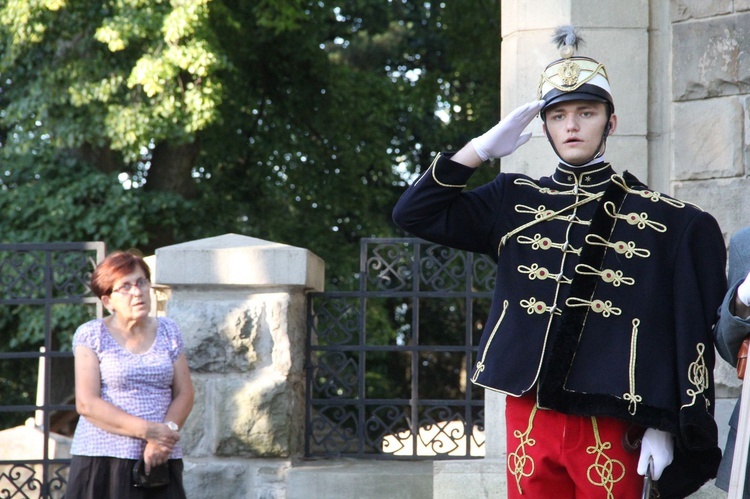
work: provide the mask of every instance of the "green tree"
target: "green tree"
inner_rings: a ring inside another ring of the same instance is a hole
[[[110,247],[120,247],[122,238],[148,252],[162,245],[231,231],[306,247],[326,259],[331,285],[350,284],[360,237],[394,235],[389,213],[408,176],[430,161],[434,150],[458,146],[496,120],[498,105],[499,55],[498,2],[485,0],[466,5],[367,0],[332,3],[294,0],[164,2],[76,0],[9,0],[0,10],[2,138],[3,189],[15,189],[24,178],[21,168],[37,180],[29,196],[55,171],[95,207],[100,191],[86,193],[85,186],[100,182],[139,202],[125,213],[100,205],[101,215],[77,219],[78,235],[104,239]],[[36,241],[70,239],[69,219],[51,217],[43,231],[36,232],[13,216],[0,223],[19,226],[2,233]],[[116,221],[119,212],[128,222]]]

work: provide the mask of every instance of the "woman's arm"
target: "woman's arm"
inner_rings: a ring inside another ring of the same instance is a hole
[[[193,406],[194,398],[194,389],[190,375],[189,367],[185,355],[182,353],[174,363],[174,372],[172,388],[172,400],[164,418],[165,423],[170,421],[176,423],[181,430]],[[157,445],[150,440],[144,449],[144,457],[146,473],[149,473],[152,466],[156,466],[167,461],[172,450]]]
[[[194,403],[194,389],[191,378],[187,360],[183,352],[177,359],[174,364],[174,375],[172,389],[172,400],[165,416],[164,422],[169,421],[175,422],[181,429],[191,411]]]

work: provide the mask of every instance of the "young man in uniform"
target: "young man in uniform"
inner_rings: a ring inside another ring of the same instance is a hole
[[[580,41],[572,27],[564,27],[555,34],[562,58],[548,65],[541,77],[537,100],[520,107],[485,133],[454,154],[439,154],[429,168],[406,190],[394,210],[394,221],[407,232],[442,245],[490,255],[498,261],[493,305],[480,342],[472,382],[506,394],[508,498],[640,497],[649,462],[662,497],[685,497],[715,475],[721,456],[713,414],[714,405],[712,324],[726,289],[724,240],[715,219],[697,207],[653,191],[629,173],[617,173],[604,157],[608,137],[618,126],[605,66],[592,59],[574,55]],[[522,174],[500,173],[493,181],[474,190],[463,190],[470,176],[486,159],[506,157],[531,138],[522,132],[537,114],[559,162],[550,175],[536,180]]]

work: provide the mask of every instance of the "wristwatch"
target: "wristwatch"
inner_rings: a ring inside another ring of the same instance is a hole
[[[166,421],[165,423],[168,427],[169,428],[174,431],[179,431],[179,427],[175,422],[171,421]]]

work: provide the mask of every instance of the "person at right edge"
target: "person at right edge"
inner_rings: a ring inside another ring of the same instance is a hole
[[[720,317],[716,326],[716,342],[717,350],[722,358],[736,367],[738,361],[737,356],[744,338],[750,335],[750,227],[746,227],[734,233],[729,244],[728,278],[730,287],[720,308]],[[728,491],[730,482],[740,410],[741,400],[738,400],[729,421],[729,430],[723,456],[716,479],[715,485],[723,490]],[[750,499],[750,475],[745,469],[745,481],[743,497]],[[744,382],[750,382],[750,376],[745,376]]]
[[[489,255],[498,263],[492,306],[479,345],[472,381],[480,386],[506,394],[507,498],[641,498],[649,467],[662,499],[688,496],[716,475],[721,456],[714,416],[714,324],[726,287],[726,247],[717,221],[702,209],[650,189],[630,173],[617,173],[605,159],[606,140],[618,125],[605,65],[575,53],[581,41],[574,27],[558,28],[554,37],[562,57],[548,65],[541,76],[536,100],[522,106],[455,153],[439,153],[430,167],[403,193],[392,214],[397,225],[411,234],[442,245]],[[500,172],[493,181],[472,190],[464,189],[469,178],[486,159],[508,156],[531,138],[524,130],[538,113],[559,163],[549,175],[536,179],[519,173]],[[640,165],[646,158],[632,158]]]

